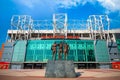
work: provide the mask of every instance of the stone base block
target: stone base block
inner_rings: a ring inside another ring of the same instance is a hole
[[[76,77],[75,68],[74,70],[74,65],[73,61],[65,61],[60,60],[56,61],[48,61],[46,68],[45,77],[58,78],[75,78]]]

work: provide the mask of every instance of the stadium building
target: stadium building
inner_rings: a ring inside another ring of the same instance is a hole
[[[110,27],[110,20],[108,16],[106,15],[90,15],[87,20],[78,20],[68,19],[68,18],[67,14],[61,13],[59,14],[53,14],[53,19],[49,20],[34,20],[30,17],[32,16],[24,15],[16,15],[12,16],[11,21],[11,28],[7,33],[6,41],[2,46],[0,52],[0,60],[1,58],[0,67],[2,69],[38,69],[45,68],[48,60],[52,60],[52,52],[51,47],[54,42],[58,44],[61,42],[67,43],[70,47],[69,52],[66,60],[70,60],[74,61],[75,67],[81,69],[89,69],[94,68],[92,69],[99,68],[113,68],[120,69],[120,29],[115,29],[111,30]],[[56,60],[58,60],[58,53],[56,55]],[[62,54],[62,60],[64,60],[64,54]],[[57,52],[58,52],[58,48],[57,47]]]

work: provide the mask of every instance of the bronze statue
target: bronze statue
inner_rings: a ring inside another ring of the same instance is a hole
[[[64,60],[67,60],[67,56],[69,51],[69,46],[66,42],[64,45]]]
[[[59,47],[59,54],[58,52],[59,56],[59,61],[61,59],[61,55],[63,51],[63,44],[64,43],[60,42]]]
[[[55,60],[55,58],[57,51],[57,46],[56,42],[52,45],[51,49],[53,54],[52,57],[52,59]]]
[[[67,60],[67,56],[69,51],[69,45],[66,43],[60,42],[60,44],[56,44],[56,42],[51,46],[52,54],[53,52],[52,59],[55,60],[55,58],[57,51],[57,45],[59,48],[58,55],[58,59],[61,60],[62,56],[61,58],[61,54],[62,54],[64,50],[64,60]]]

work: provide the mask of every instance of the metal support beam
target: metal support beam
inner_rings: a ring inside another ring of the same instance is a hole
[[[30,17],[32,16],[24,15],[13,15],[11,19],[11,30],[18,30],[17,31],[17,32],[15,36],[13,36],[13,31],[12,32],[12,39],[11,37],[12,41],[13,41],[17,39],[22,39],[23,41],[23,39],[27,40],[28,38],[29,33],[28,35],[29,32],[25,32],[28,31],[31,29],[33,22],[32,18]]]
[[[60,14],[53,14],[53,33],[54,37],[56,35],[64,35],[66,39],[67,37],[67,14],[62,13]]]
[[[91,35],[92,33],[92,37],[94,40],[99,39],[104,39],[108,40],[109,38],[109,31],[110,23],[109,19],[107,15],[90,15],[88,19],[88,30],[89,28]],[[107,37],[105,37],[105,29],[107,32]]]

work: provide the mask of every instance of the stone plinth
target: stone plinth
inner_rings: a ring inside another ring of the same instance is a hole
[[[48,61],[46,68],[45,77],[58,78],[72,78],[76,77],[75,68],[74,70],[74,65],[73,61],[65,61],[60,60],[56,61]]]

